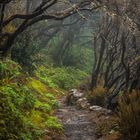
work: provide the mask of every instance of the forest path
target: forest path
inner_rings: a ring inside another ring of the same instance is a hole
[[[57,110],[56,115],[61,122],[64,127],[64,135],[66,135],[62,138],[59,139],[61,140],[97,140],[95,132],[95,125],[91,120],[92,112],[91,112],[87,110],[77,109],[76,106],[67,106],[65,102],[65,98],[63,98],[59,100],[60,108]]]

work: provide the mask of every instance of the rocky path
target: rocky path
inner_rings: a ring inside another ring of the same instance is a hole
[[[91,118],[90,118],[92,115],[90,111],[86,110],[77,109],[75,106],[68,106],[64,103],[64,99],[63,99],[59,101],[60,105],[60,108],[56,113],[57,116],[63,125],[64,127],[64,135],[66,135],[62,138],[59,139],[64,140],[96,140],[95,127],[95,125],[92,121],[91,123]]]
[[[119,136],[118,133],[113,130],[111,125],[110,124],[113,120],[113,113],[112,111],[102,107],[95,105],[91,105],[85,97],[86,97],[84,93],[75,89],[73,89],[67,94],[67,98],[63,96],[58,102],[59,102],[60,107],[56,112],[56,116],[60,121],[63,126],[64,130],[64,134],[62,137],[62,134],[58,134],[48,131],[47,130],[47,134],[44,139],[45,140],[118,140]],[[66,103],[66,102],[69,104],[68,106]]]

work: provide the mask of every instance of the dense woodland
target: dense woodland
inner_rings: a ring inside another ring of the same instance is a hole
[[[114,121],[110,123],[119,134],[118,140],[140,140],[140,0],[0,0],[0,140],[42,140],[47,131],[51,132],[51,135],[58,134],[63,134],[63,126],[55,115],[55,111],[59,108],[58,100],[64,96],[67,96],[67,92],[71,89],[75,88],[86,93],[86,97],[91,105],[97,105],[112,110]]]

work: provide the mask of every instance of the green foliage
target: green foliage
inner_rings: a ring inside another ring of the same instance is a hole
[[[45,112],[51,112],[52,109],[51,106],[47,103],[43,104],[39,107],[39,108],[43,110]]]
[[[30,78],[25,75],[21,72],[21,68],[15,62],[8,60],[3,62],[1,60],[0,65],[0,74],[4,77],[1,77],[0,92],[0,139],[3,140],[39,140],[42,138],[45,128],[46,130],[47,124],[44,123],[48,120],[48,117],[53,115],[53,111],[58,105],[56,99],[56,97],[53,92],[55,90],[51,88],[49,89],[47,85],[48,84],[43,83],[35,78]],[[59,126],[60,124],[54,120],[54,125]],[[49,123],[48,128],[51,126]]]
[[[75,68],[69,67],[53,68],[55,67],[47,68],[47,69],[44,67],[40,67],[37,71],[36,73],[37,77],[41,79],[42,81],[47,82],[50,87],[55,87],[55,86],[65,90],[73,88],[79,85],[81,82],[87,75],[86,73],[80,70]],[[51,82],[48,82],[49,81]]]
[[[120,133],[121,133],[123,138],[121,139],[126,140],[130,139],[132,140],[136,140],[140,139],[140,104],[139,106],[140,100],[140,91],[134,91],[131,93],[126,93],[120,97],[118,110],[117,115],[116,123],[118,124]]]
[[[1,84],[8,80],[11,80],[19,76],[20,74],[21,67],[14,62],[10,60],[6,60],[3,62],[4,61],[0,61],[0,80]]]
[[[13,60],[19,63],[24,69],[30,73],[34,73],[33,72],[36,68],[36,64],[39,60],[40,61],[38,56],[37,58],[38,51],[39,53],[40,45],[39,47],[40,42],[37,40],[33,41],[31,37],[30,39],[30,34],[29,32],[31,31],[27,31],[23,33],[22,36],[19,36],[15,44],[15,48],[14,46],[11,52],[11,54],[12,60]]]
[[[91,73],[92,67],[93,60],[92,62],[93,55],[93,52],[91,48],[78,46],[79,45],[74,45],[76,46],[73,46],[65,56],[64,59],[63,65],[65,66],[69,66],[74,67],[81,70],[89,73],[90,71]]]
[[[92,69],[93,59],[93,52],[92,48],[91,48],[88,46],[81,46],[81,44],[76,44],[71,46],[66,50],[64,54],[61,54],[62,46],[59,45],[59,40],[61,41],[62,40],[61,38],[58,40],[56,37],[53,44],[51,44],[52,46],[49,50],[48,52],[45,52],[45,49],[44,51],[51,59],[54,65],[58,67],[62,66],[67,67],[76,67],[74,68],[79,69],[88,73],[90,73]],[[60,60],[59,56],[60,57],[62,58]],[[60,56],[61,55],[62,55],[64,56]]]
[[[49,116],[45,124],[46,124],[46,127],[54,131],[56,130],[57,132],[59,130],[60,131],[64,130],[63,129],[62,125],[61,125],[56,117],[50,116]]]
[[[47,84],[50,88],[55,87],[56,87],[56,86],[49,77],[48,72],[48,71],[44,66],[40,66],[35,72],[35,75],[43,82]]]
[[[28,138],[32,136],[32,134],[37,132],[37,130],[33,124],[27,123],[28,122],[24,121],[24,118],[26,118],[28,113],[34,108],[34,104],[35,100],[33,96],[28,88],[16,85],[7,85],[9,86],[4,86],[0,88],[1,92],[0,93],[0,99],[1,97],[0,104],[0,123],[1,127],[0,132],[0,139],[8,139],[15,140],[23,137],[21,136],[23,135]],[[33,136],[37,139],[39,136],[40,135]],[[41,136],[41,133],[40,134]]]
[[[48,102],[52,107],[57,108],[58,108],[58,102],[56,101],[56,97],[53,97],[55,96],[51,93],[48,93],[45,95],[48,100]]]
[[[45,85],[38,80],[34,79],[35,78],[30,78],[29,82],[28,83],[28,87],[29,85],[32,89],[40,94],[43,94],[47,92],[46,89]]]
[[[33,90],[35,95],[36,95],[37,98],[41,100],[41,102],[37,102],[37,104],[40,104],[40,107],[45,109],[45,107],[47,111],[48,109],[48,113],[52,108],[58,107],[58,105],[56,99],[56,98],[53,93],[49,93],[50,88],[48,84],[47,87],[45,83],[41,83],[40,81],[33,78],[30,78],[29,83],[28,81],[28,86]],[[53,88],[52,90],[54,92],[55,92]]]

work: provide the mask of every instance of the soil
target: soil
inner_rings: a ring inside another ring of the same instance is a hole
[[[60,121],[63,126],[64,131],[64,135],[63,136],[61,135],[55,134],[57,133],[51,134],[53,133],[52,131],[49,138],[47,134],[45,138],[44,136],[44,140],[119,140],[119,136],[118,133],[114,132],[110,129],[112,117],[112,115],[110,115],[103,110],[105,109],[103,109],[99,111],[92,111],[88,109],[81,109],[76,106],[71,106],[66,104],[66,100],[65,97],[64,97],[59,100],[59,103],[60,107],[56,112],[56,116]],[[100,128],[104,128],[104,123],[105,125],[105,129],[106,129],[104,133],[98,131],[98,127],[101,125],[102,127]]]
[[[64,127],[64,137],[60,138],[60,140],[97,140],[95,123],[92,122],[91,117],[93,114],[93,112],[90,112],[90,111],[77,108],[75,107],[77,106],[67,106],[65,102],[65,100],[64,98],[59,101],[60,107],[56,113],[56,115],[59,119]]]

